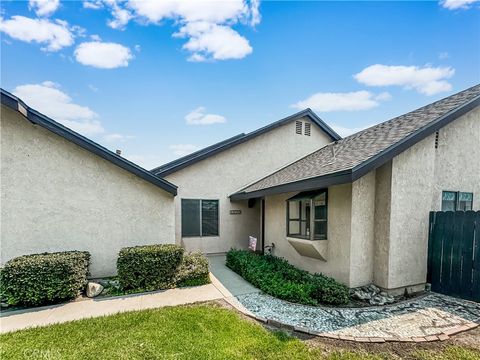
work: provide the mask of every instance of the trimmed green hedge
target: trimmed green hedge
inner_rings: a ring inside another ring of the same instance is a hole
[[[184,249],[180,247],[172,244],[164,244],[160,245],[151,245],[121,248],[117,262],[118,279],[122,288],[127,291],[131,290],[138,291],[150,291],[171,288],[175,286],[177,270],[182,261]]]
[[[248,251],[231,249],[227,254],[226,261],[226,265],[245,279],[266,293],[278,298],[293,302],[310,305],[316,305],[320,303],[331,305],[340,305],[348,303],[349,299],[349,291],[347,287],[331,278],[325,276],[321,274],[311,274],[307,271],[301,270],[288,263],[285,259],[280,258],[270,255],[260,255]]]
[[[86,285],[90,258],[89,252],[73,251],[64,252],[35,254],[22,256],[12,259],[6,263],[0,274],[0,290],[3,298],[11,305],[34,306],[56,303],[72,299],[78,296]]]
[[[210,283],[208,261],[206,257],[202,253],[198,252],[183,255],[183,260],[178,270],[177,279],[177,286],[195,286],[202,285]]]

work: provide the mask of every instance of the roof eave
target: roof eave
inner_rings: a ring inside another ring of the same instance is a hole
[[[301,180],[284,184],[250,192],[238,192],[229,196],[231,201],[245,200],[247,199],[256,198],[290,192],[305,191],[329,187],[330,186],[343,184],[352,182],[352,170],[348,169],[331,174]]]
[[[1,103],[13,110],[17,111],[29,120],[31,123],[36,124],[54,133],[110,162],[159,187],[175,196],[177,193],[177,186],[169,182],[154,175],[145,169],[116,154],[87,138],[62,125],[46,116],[31,108],[20,99],[1,88]]]

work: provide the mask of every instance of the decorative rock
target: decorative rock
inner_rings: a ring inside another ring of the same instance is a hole
[[[0,305],[0,306],[3,310],[3,308],[8,308],[9,306],[9,304],[5,302],[1,302]]]
[[[369,293],[362,290],[358,290],[354,291],[352,296],[357,299],[362,300],[370,300],[372,297],[373,296]]]
[[[370,299],[369,303],[372,305],[384,305],[386,304],[386,300],[385,297],[378,295],[377,295]]]
[[[87,285],[86,293],[87,297],[88,297],[92,298],[97,296],[100,295],[104,288],[101,284],[93,282],[89,282]]]
[[[381,292],[380,288],[379,288],[376,286],[372,284],[371,284],[367,287],[369,291],[370,292],[374,292],[372,293],[379,294]]]

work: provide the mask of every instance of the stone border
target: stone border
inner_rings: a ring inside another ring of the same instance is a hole
[[[301,327],[286,324],[272,319],[268,319],[258,316],[243,308],[229,298],[224,299],[237,310],[243,314],[264,324],[278,328],[293,331],[324,338],[362,343],[374,343],[397,342],[404,342],[419,343],[441,341],[447,340],[453,335],[479,327],[480,323],[472,322],[470,321],[463,325],[459,325],[441,332],[435,335],[429,335],[421,337],[357,337],[320,332]]]

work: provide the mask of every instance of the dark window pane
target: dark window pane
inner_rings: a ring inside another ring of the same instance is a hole
[[[315,220],[326,220],[327,218],[327,207],[323,205],[317,206],[315,203]]]
[[[315,221],[315,226],[314,239],[326,239],[327,237],[327,221]]]
[[[457,193],[455,192],[447,191],[443,191],[442,196],[442,211],[455,211],[456,209],[457,197]]]
[[[472,210],[473,200],[473,193],[469,193],[461,192],[459,194],[459,199],[458,210],[460,210],[465,211]]]
[[[200,236],[200,200],[196,200],[182,199],[181,204],[182,220],[182,236]]]
[[[219,234],[218,229],[218,200],[202,200],[202,236],[215,236]]]

